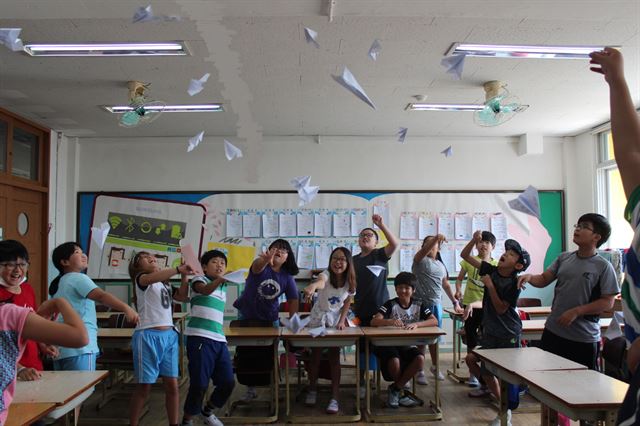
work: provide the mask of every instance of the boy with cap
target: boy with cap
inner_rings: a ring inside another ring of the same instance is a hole
[[[545,272],[538,275],[527,274],[520,276],[518,283],[521,288],[527,282],[538,288],[545,287],[557,279],[551,313],[546,322],[542,337],[542,349],[584,365],[591,369],[596,369],[600,335],[599,314],[612,308],[615,296],[620,290],[613,267],[607,260],[598,255],[596,249],[609,239],[611,228],[608,221],[604,216],[594,213],[589,213],[580,217],[574,228],[573,241],[578,247],[578,251],[561,253]]]
[[[394,280],[397,297],[389,300],[382,305],[371,321],[371,326],[377,327],[388,326],[398,327],[409,330],[421,327],[437,326],[437,319],[431,312],[428,307],[419,300],[412,297],[416,287],[417,279],[415,275],[409,272],[400,272]],[[375,347],[374,352],[379,359],[382,373],[385,379],[392,382],[388,389],[387,405],[392,408],[396,408],[400,405],[410,407],[419,403],[408,394],[402,395],[401,392],[405,385],[417,372],[422,370],[425,358],[423,353],[415,346],[404,346],[402,347]]]
[[[505,240],[505,252],[500,258],[496,267],[485,261],[480,261],[472,256],[471,252],[475,244],[482,239],[482,231],[476,231],[461,253],[461,257],[473,266],[479,269],[479,274],[485,289],[482,302],[483,309],[482,332],[480,344],[483,349],[513,348],[520,346],[520,336],[522,328],[522,323],[516,310],[516,305],[520,292],[517,274],[525,270],[530,265],[531,261],[529,253],[521,247],[517,241],[511,239]],[[497,379],[492,375],[480,367],[479,359],[472,353],[468,353],[465,359],[471,374],[477,377],[482,376],[489,390],[500,400],[500,387]],[[477,397],[487,393],[480,389],[470,392],[469,396]],[[491,423],[500,424],[500,416]],[[511,415],[510,409],[507,413],[508,419]]]

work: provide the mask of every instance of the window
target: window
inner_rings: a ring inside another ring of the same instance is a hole
[[[633,231],[631,227],[624,218],[624,211],[627,202],[618,168],[615,159],[613,148],[613,138],[610,130],[598,133],[598,142],[597,186],[598,190],[597,198],[598,204],[598,211],[609,219],[612,227],[612,233],[609,241],[601,248],[627,248],[630,244],[633,237]]]

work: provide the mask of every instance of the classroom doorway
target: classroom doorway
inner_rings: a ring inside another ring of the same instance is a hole
[[[0,239],[16,239],[26,246],[29,253],[28,281],[34,289],[38,304],[46,299],[47,288],[48,228],[48,200],[50,131],[4,110],[0,109]]]

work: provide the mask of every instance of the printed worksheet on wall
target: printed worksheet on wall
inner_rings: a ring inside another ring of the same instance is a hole
[[[485,213],[474,213],[472,220],[472,231],[474,232],[477,230],[486,231],[490,231],[490,216]]]
[[[314,214],[310,211],[302,210],[297,215],[297,235],[307,237],[314,235]]]
[[[437,221],[436,217],[433,213],[427,212],[422,212],[419,216],[419,234],[418,238],[423,241],[428,235],[437,235]]]
[[[333,214],[333,233],[334,237],[344,237],[351,236],[351,215],[349,212],[339,211]]]
[[[290,211],[286,212],[281,212],[279,215],[279,232],[281,237],[296,237],[296,214]]]
[[[226,237],[242,237],[242,217],[238,211],[228,211],[226,218]]]
[[[329,243],[325,242],[317,242],[315,246],[315,259],[317,268],[328,268],[329,264],[329,260],[332,249]]]
[[[260,238],[260,227],[261,219],[260,215],[253,213],[242,214],[242,231],[243,237],[248,238]]]
[[[400,251],[400,271],[405,271],[409,272],[412,270],[413,258],[417,252],[417,248],[412,245],[402,245]]]
[[[385,201],[375,201],[373,208],[373,213],[381,216],[385,224],[390,225],[390,210],[389,203]],[[379,229],[378,227],[374,225],[374,229]]]
[[[447,240],[454,240],[454,226],[453,217],[451,213],[440,213],[438,216],[438,233],[444,235]]]
[[[272,211],[267,211],[262,214],[263,236],[265,238],[273,238],[279,236],[279,215]]]
[[[305,241],[304,242],[300,241],[298,245],[296,260],[298,266],[302,269],[313,269],[314,247],[313,242],[309,242]]]
[[[414,240],[418,239],[418,216],[416,212],[402,212],[400,218],[400,238],[404,240]]]
[[[501,213],[494,213],[491,217],[491,231],[495,236],[497,240],[504,240],[508,239],[507,225],[507,221],[505,215]]]
[[[455,237],[456,240],[470,240],[472,233],[472,218],[469,214],[465,213],[456,213],[454,217],[454,221]]]
[[[314,235],[317,237],[331,237],[332,214],[326,212],[316,212],[314,215]]]
[[[366,209],[353,209],[351,213],[351,236],[357,237],[359,235],[360,231],[368,226],[369,217]]]

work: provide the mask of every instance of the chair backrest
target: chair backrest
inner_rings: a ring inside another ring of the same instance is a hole
[[[110,316],[108,322],[108,328],[135,328],[136,324],[128,321],[124,313],[117,313]]]
[[[604,337],[603,342],[602,357],[604,361],[604,373],[619,380],[628,381],[628,378],[624,368],[626,353],[626,341],[624,335],[610,340]]]
[[[537,298],[519,298],[517,301],[517,307],[537,307],[542,306],[542,302],[541,299]]]
[[[248,386],[267,386],[271,384],[273,378],[274,362],[274,345],[267,346],[237,346],[235,350],[234,359],[233,359],[236,376],[239,383]],[[269,321],[253,320],[232,320],[229,325],[231,327],[273,327],[273,323]]]

